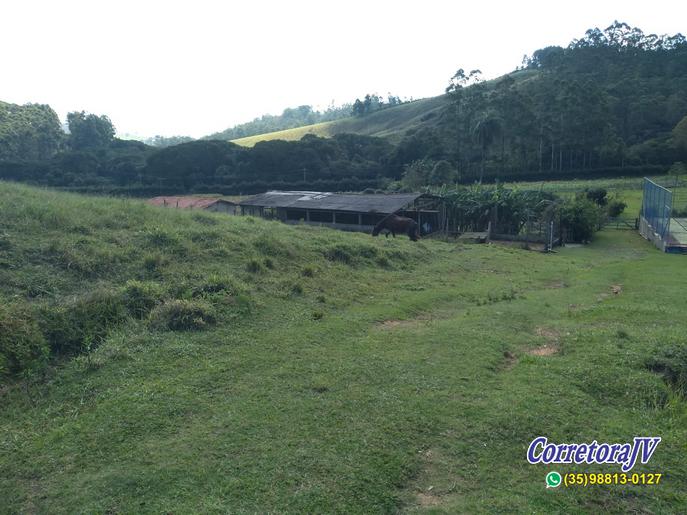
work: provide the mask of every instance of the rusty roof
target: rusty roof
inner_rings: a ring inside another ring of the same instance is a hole
[[[214,197],[202,197],[180,196],[160,196],[148,200],[147,203],[152,205],[191,209],[205,209],[217,203],[226,203],[231,205],[235,205],[235,203],[228,200]]]
[[[325,192],[295,191],[270,191],[251,197],[239,203],[241,206],[273,207],[303,209],[313,209],[386,214],[395,212],[404,208],[423,195],[422,193],[372,194],[344,194]]]

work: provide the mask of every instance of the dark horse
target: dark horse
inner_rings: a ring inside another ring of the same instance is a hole
[[[392,214],[381,220],[373,229],[372,236],[377,236],[383,230],[387,230],[386,236],[388,236],[390,232],[395,238],[396,233],[402,234],[403,233],[407,234],[412,241],[417,241],[419,237],[419,226],[413,219]]]

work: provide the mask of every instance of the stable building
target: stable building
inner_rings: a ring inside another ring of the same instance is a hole
[[[176,196],[159,196],[151,199],[147,201],[148,204],[163,207],[183,209],[194,209],[231,214],[238,214],[238,208],[237,204],[228,200],[220,198],[212,197]]]
[[[286,223],[294,224],[298,223],[331,227],[343,230],[368,232],[385,217],[392,214],[409,217],[417,221],[424,235],[439,229],[439,213],[436,199],[430,195],[419,193],[362,194],[347,194],[324,192],[296,191],[269,191],[262,194],[256,195],[240,202],[241,214],[279,220]]]

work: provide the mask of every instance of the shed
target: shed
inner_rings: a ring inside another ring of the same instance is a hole
[[[173,196],[163,196],[153,198],[147,201],[148,204],[165,207],[184,209],[195,209],[232,214],[237,214],[237,204],[225,199],[214,197]]]
[[[301,191],[270,191],[256,195],[240,202],[241,214],[281,220],[286,223],[301,223],[315,225],[323,225],[344,230],[359,231],[369,231],[387,215],[394,213],[413,218],[420,224],[423,233],[433,232],[438,226],[438,213],[434,197],[420,193],[366,194],[361,194]]]

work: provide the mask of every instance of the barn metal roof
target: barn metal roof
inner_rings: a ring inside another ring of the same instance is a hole
[[[312,209],[359,212],[393,213],[409,205],[424,194],[418,193],[386,194],[344,194],[324,192],[298,191],[270,191],[251,197],[239,203],[243,206],[252,206],[278,208]]]
[[[176,196],[160,196],[148,200],[147,203],[152,205],[191,209],[205,209],[219,202],[234,205],[234,203],[225,199],[202,197]]]

